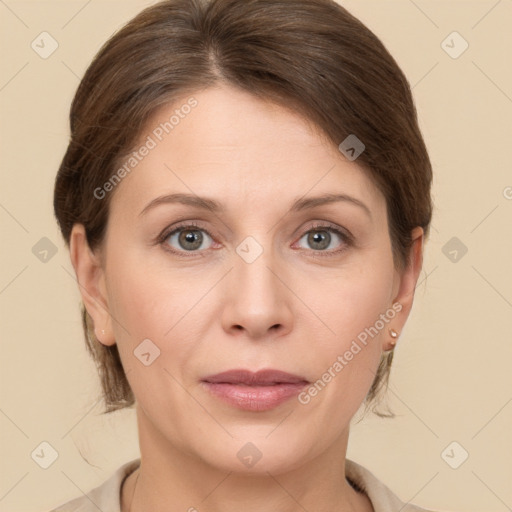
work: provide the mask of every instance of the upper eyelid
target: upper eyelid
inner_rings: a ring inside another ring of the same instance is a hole
[[[161,236],[167,238],[177,231],[181,230],[185,230],[187,228],[195,228],[198,230],[205,231],[213,240],[213,236],[208,229],[198,224],[191,222],[183,221],[183,224],[180,223],[168,229],[164,229]]]
[[[171,228],[163,230],[163,234],[167,233],[167,236],[178,230],[192,227],[193,228],[197,228],[198,230],[202,230],[212,236],[208,228],[205,227],[195,221],[182,221],[175,225]],[[314,225],[308,227],[306,232],[310,230],[324,228],[329,228],[335,230],[343,231],[347,229],[328,221],[313,221]]]

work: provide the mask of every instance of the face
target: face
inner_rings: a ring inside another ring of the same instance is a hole
[[[168,134],[160,128],[186,100],[158,111],[141,134],[140,145],[153,146],[112,191],[108,228],[101,258],[87,251],[77,227],[72,236],[72,257],[79,279],[88,293],[83,298],[95,324],[97,337],[106,345],[116,343],[138,406],[140,436],[157,437],[160,450],[179,450],[228,471],[282,471],[316,458],[345,439],[350,422],[370,388],[382,353],[390,341],[388,328],[400,331],[409,311],[420,264],[399,274],[394,270],[384,197],[356,162],[348,160],[296,114],[226,86],[195,93],[196,106],[181,110],[179,121]],[[216,375],[233,369],[254,372],[271,369],[290,375],[272,373]],[[243,457],[258,456],[258,451],[263,457],[251,469]]]

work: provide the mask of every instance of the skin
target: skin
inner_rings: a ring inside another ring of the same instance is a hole
[[[276,510],[294,512],[305,509],[319,511],[372,511],[371,503],[365,495],[355,492],[343,477],[350,423],[370,388],[383,350],[390,349],[389,327],[400,333],[409,315],[422,262],[423,231],[416,227],[409,268],[397,273],[393,263],[384,197],[356,161],[349,161],[309,123],[295,113],[223,84],[194,94],[199,104],[112,191],[110,214],[104,246],[93,254],[87,245],[83,225],[74,225],[69,249],[86,308],[94,321],[96,336],[105,346],[117,343],[127,376],[135,395],[141,457],[141,468],[130,475],[122,488],[122,512],[190,510],[217,512]],[[347,350],[360,332],[371,325],[396,302],[403,308],[306,406],[294,398],[267,412],[248,412],[233,407],[212,396],[200,382],[205,376],[234,368],[283,370],[314,382]],[[226,207],[221,214],[181,204],[163,204],[140,213],[155,197],[178,192],[213,198]],[[204,238],[200,248],[187,252],[176,234],[159,244],[154,242],[165,229],[182,221],[196,221]],[[362,200],[372,214],[349,202],[337,202],[290,214],[290,207],[295,199],[337,192]],[[354,235],[351,244],[325,228],[315,229],[331,237],[326,249],[306,236],[316,224],[332,223]],[[132,352],[147,337],[161,350],[160,356],[147,367]],[[253,263],[247,263],[235,250],[248,235],[254,238],[264,251]],[[253,468],[244,467],[236,453],[249,441],[263,454]],[[162,120],[169,119],[177,105],[165,105],[141,133],[142,142]],[[182,257],[165,249],[181,250]]]

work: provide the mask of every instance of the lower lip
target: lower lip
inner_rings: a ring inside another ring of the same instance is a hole
[[[298,394],[308,383],[304,382],[300,383],[282,383],[273,385],[261,386],[250,386],[239,384],[215,383],[203,382],[211,393],[231,405],[240,409],[251,411],[264,411],[272,409],[285,402]]]

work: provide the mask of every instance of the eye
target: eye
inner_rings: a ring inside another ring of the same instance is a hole
[[[190,221],[174,227],[170,230],[164,231],[158,238],[158,243],[162,245],[164,249],[179,256],[188,256],[198,255],[203,256],[207,249],[212,247],[213,239],[209,232],[195,223]],[[332,256],[346,249],[352,242],[352,237],[348,233],[344,233],[341,229],[335,225],[327,224],[316,224],[303,235],[299,240],[299,244],[304,239],[306,243],[316,256]],[[332,245],[340,247],[329,250]]]
[[[347,245],[350,245],[351,239],[349,235],[344,233],[338,228],[332,225],[321,224],[317,224],[303,235],[299,241],[304,240],[308,246],[316,252],[326,252],[325,256],[337,253],[345,249]],[[336,244],[336,239],[341,242],[341,247],[333,250],[328,250],[332,243],[339,246],[340,244]]]
[[[213,241],[211,235],[204,229],[193,223],[189,223],[186,225],[182,225],[174,228],[172,231],[164,233],[161,238],[161,243],[166,245],[166,249],[176,253],[196,252],[202,252],[202,250],[207,249],[208,240]]]

